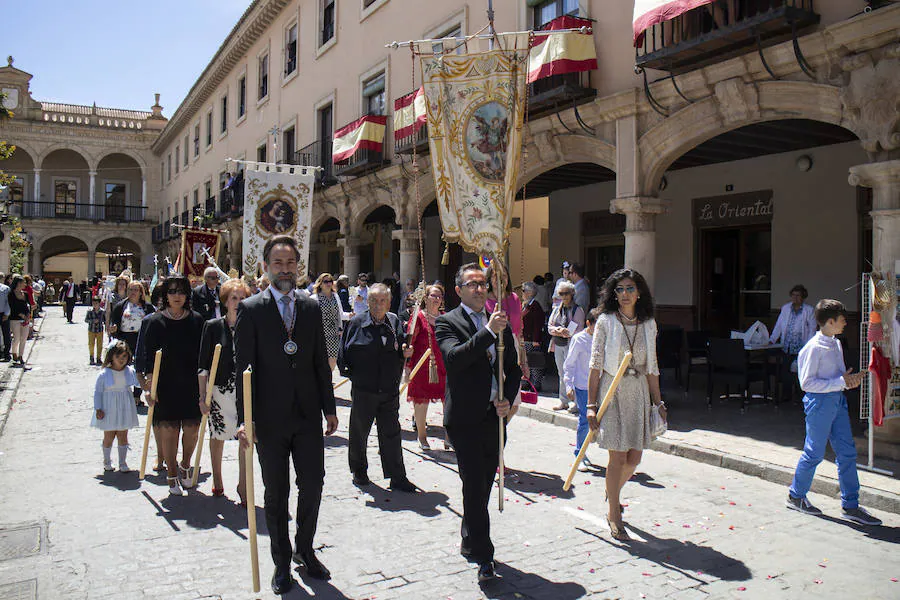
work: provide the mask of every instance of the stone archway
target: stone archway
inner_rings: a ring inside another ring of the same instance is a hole
[[[62,235],[51,235],[41,240],[35,240],[32,251],[31,270],[38,274],[42,274],[47,282],[52,282],[58,289],[58,284],[67,279],[78,281],[89,279],[91,275],[89,268],[88,257],[92,250],[88,242],[76,236],[64,234]]]
[[[528,158],[519,177],[517,187],[519,189],[540,174],[567,164],[584,163],[593,163],[615,172],[616,168],[616,147],[604,140],[583,135],[561,134],[551,131],[534,134],[533,142],[527,147]]]
[[[666,171],[673,162],[694,147],[719,135],[747,125],[784,119],[806,119],[841,126],[859,135],[858,131],[844,113],[840,88],[811,82],[773,81],[745,83],[737,77],[717,83],[713,95],[688,105],[647,130],[638,140],[640,167],[639,189],[643,196],[654,196]]]
[[[139,242],[125,237],[110,237],[98,242],[95,247],[95,252],[108,258],[108,263],[103,265],[97,264],[97,270],[108,274],[117,275],[125,268],[130,268],[135,277],[140,276],[144,254],[144,250]]]

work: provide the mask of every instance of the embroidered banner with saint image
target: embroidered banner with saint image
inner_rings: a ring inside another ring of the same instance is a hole
[[[243,234],[243,273],[255,276],[264,270],[263,249],[267,240],[274,235],[290,235],[296,239],[300,253],[298,272],[300,276],[306,275],[309,252],[309,235],[312,198],[316,169],[309,167],[248,163],[245,175],[245,196]]]
[[[446,241],[459,243],[466,251],[499,256],[506,250],[520,166],[523,120],[526,97],[525,87],[529,49],[528,36],[503,36],[502,44],[510,47],[480,53],[435,55],[423,46],[420,50],[429,130],[429,145],[442,228]]]

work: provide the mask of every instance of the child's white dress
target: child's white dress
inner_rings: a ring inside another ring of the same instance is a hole
[[[106,431],[120,431],[138,427],[138,420],[133,393],[133,387],[140,387],[133,367],[127,366],[123,371],[116,371],[110,368],[104,368],[98,375],[95,386],[94,399],[94,410],[91,421],[91,426]],[[103,419],[97,420],[96,409],[102,409],[105,414]]]

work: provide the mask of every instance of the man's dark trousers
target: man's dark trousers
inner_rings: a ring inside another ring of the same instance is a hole
[[[290,488],[289,461],[292,460],[298,483],[297,528],[294,547],[297,552],[312,554],[313,544],[324,482],[324,443],[321,429],[309,431],[308,425],[293,432],[268,432],[258,436],[257,448],[265,489],[265,509],[266,525],[269,533],[272,558],[276,567],[288,569],[292,558],[288,524],[288,505]]]
[[[75,297],[70,298],[66,297],[64,301],[65,303],[65,310],[66,318],[68,322],[73,322],[73,316],[76,299]]]
[[[456,452],[459,475],[462,482],[464,515],[461,526],[462,549],[471,555],[472,560],[481,563],[493,560],[494,548],[490,536],[490,525],[488,509],[491,492],[499,463],[499,425],[495,407],[491,404],[477,429],[459,431],[451,426],[446,429]]]
[[[11,354],[11,340],[12,342],[11,329],[9,319],[3,319],[0,323],[0,330],[2,330],[3,348],[2,352],[0,352],[0,357],[10,358]]]
[[[368,467],[366,455],[367,440],[374,420],[376,424],[383,473],[386,478],[395,479],[405,479],[406,475],[401,446],[402,437],[399,421],[399,392],[374,393],[353,389],[351,393],[352,401],[349,428],[349,465],[352,473],[365,473]]]

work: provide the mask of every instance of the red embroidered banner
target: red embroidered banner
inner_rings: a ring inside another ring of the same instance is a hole
[[[217,262],[220,242],[220,234],[213,231],[190,228],[184,228],[182,235],[182,245],[176,265],[181,267],[183,274],[188,277],[194,276],[202,277],[204,270],[211,265],[204,252],[204,248]]]

